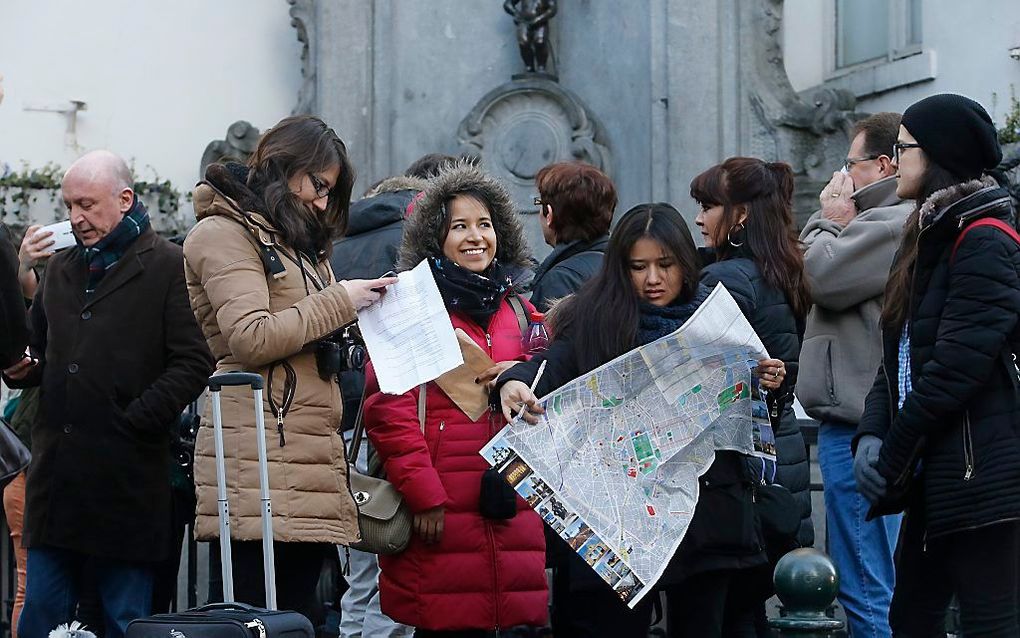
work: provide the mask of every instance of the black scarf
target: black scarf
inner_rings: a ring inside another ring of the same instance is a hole
[[[664,307],[657,306],[644,301],[639,302],[639,322],[637,338],[639,346],[652,342],[675,331],[685,323],[708,297],[712,291],[705,284],[699,284],[693,298],[686,302],[673,303]]]
[[[497,311],[511,285],[509,274],[503,266],[495,259],[483,273],[475,273],[460,266],[447,257],[429,258],[429,264],[444,302],[449,310],[458,310],[467,315],[479,325],[486,329],[491,318]]]

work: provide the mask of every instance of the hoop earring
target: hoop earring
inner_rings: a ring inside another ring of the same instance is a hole
[[[732,234],[738,225],[741,228],[736,232],[743,232],[745,228],[743,223],[738,222],[737,224],[730,228],[727,234],[727,240],[730,245],[735,248],[738,248],[744,245],[744,242],[742,241],[738,243],[733,240]]]

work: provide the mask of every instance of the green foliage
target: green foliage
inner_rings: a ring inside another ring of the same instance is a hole
[[[26,209],[36,200],[42,191],[58,191],[60,187],[60,181],[63,174],[61,167],[53,163],[48,163],[41,168],[30,168],[28,164],[24,163],[20,172],[12,172],[0,178],[0,218],[5,217],[8,213],[17,214]]]
[[[0,178],[0,218],[21,214],[42,194],[48,191],[55,201],[58,197],[64,169],[51,161],[40,168],[31,168],[27,163],[23,163],[21,171],[12,172]],[[149,166],[153,176],[152,180],[136,180],[133,187],[136,194],[145,200],[150,195],[157,196],[157,208],[161,214],[171,217],[175,216],[179,210],[182,194],[169,180],[160,178],[153,168]],[[187,201],[191,201],[191,192],[183,196]]]
[[[1002,128],[998,129],[998,136],[1000,144],[1007,144],[1020,142],[1020,100],[1018,100],[1015,88],[1012,84],[1010,87],[1010,99],[1009,108],[1006,114],[1005,124]]]

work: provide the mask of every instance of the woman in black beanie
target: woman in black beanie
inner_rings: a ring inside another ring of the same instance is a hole
[[[979,104],[963,96],[946,94],[925,98],[905,111],[894,151],[898,172],[898,196],[917,201],[889,278],[882,317],[883,364],[868,398],[855,440],[855,473],[861,492],[873,503],[872,516],[906,509],[907,517],[901,536],[890,622],[895,637],[944,635],[945,611],[953,594],[959,598],[963,636],[1020,636],[1017,614],[1020,502],[1020,411],[1017,400],[1018,378],[1013,356],[1020,341],[1020,247],[1012,229],[1013,211],[1008,193],[984,174],[1002,159],[993,121]]]

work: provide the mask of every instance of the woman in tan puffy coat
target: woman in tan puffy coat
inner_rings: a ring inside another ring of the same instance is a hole
[[[342,141],[321,120],[306,115],[284,119],[264,135],[247,164],[212,164],[193,193],[197,222],[184,244],[186,275],[192,307],[217,362],[216,373],[243,370],[260,373],[267,381],[264,403],[271,496],[273,505],[279,607],[310,614],[323,558],[333,546],[359,540],[357,510],[348,487],[346,455],[339,429],[342,404],[335,375],[319,376],[315,354],[317,343],[356,320],[356,310],[380,298],[379,290],[396,279],[335,281],[328,259],[332,241],[345,229],[354,173]],[[253,399],[249,388],[224,388],[222,400],[228,498],[230,505],[236,599],[255,605],[264,605],[259,488]],[[218,533],[215,468],[211,427],[202,427],[196,447],[195,478],[198,503],[196,534],[200,540],[216,540]]]

